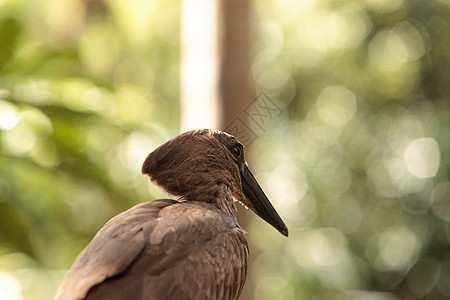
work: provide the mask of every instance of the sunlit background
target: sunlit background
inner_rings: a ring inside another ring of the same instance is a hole
[[[450,0],[355,0],[351,1],[325,0],[265,0],[252,3],[252,73],[256,88],[281,106],[283,113],[249,147],[252,169],[291,231],[287,239],[257,218],[252,218],[247,230],[253,259],[247,280],[255,286],[248,299],[389,299],[450,298]],[[180,1],[0,0],[0,299],[50,299],[73,260],[107,219],[137,203],[165,195],[139,173],[142,161],[150,150],[180,132]]]

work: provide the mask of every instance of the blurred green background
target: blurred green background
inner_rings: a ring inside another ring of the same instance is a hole
[[[253,2],[252,74],[256,88],[282,107],[284,113],[253,142],[249,151],[252,168],[272,202],[289,227],[291,235],[286,239],[254,216],[247,230],[253,259],[247,280],[255,289],[244,294],[247,299],[450,299],[450,43],[450,0],[366,0],[362,1],[316,0],[265,0]],[[179,80],[180,58],[180,1],[12,0],[0,0],[0,299],[51,299],[65,273],[81,250],[109,218],[139,202],[150,200],[165,195],[139,173],[142,161],[150,150],[180,132]]]

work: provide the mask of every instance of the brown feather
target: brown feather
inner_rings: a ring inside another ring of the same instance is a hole
[[[205,299],[237,299],[244,283],[248,251],[247,243],[240,243],[245,239],[243,230],[238,227],[233,218],[225,215],[217,208],[211,204],[200,202],[181,202],[166,207],[159,212],[157,222],[150,222],[153,226],[142,226],[145,236],[150,237],[144,248],[130,265],[123,271],[107,279],[99,285],[92,286],[85,299]]]

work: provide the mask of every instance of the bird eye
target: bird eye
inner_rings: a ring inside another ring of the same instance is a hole
[[[231,150],[232,153],[235,158],[238,158],[241,154],[241,150],[238,146],[234,146]]]

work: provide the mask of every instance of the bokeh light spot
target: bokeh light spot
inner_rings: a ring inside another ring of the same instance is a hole
[[[325,122],[330,125],[336,126],[345,124],[353,117],[356,111],[356,100],[354,94],[349,90],[345,87],[341,86],[329,86],[322,91],[318,97],[317,102],[317,112],[321,120]]]
[[[37,140],[37,137],[33,130],[28,126],[19,126],[21,127],[16,127],[11,130],[7,131],[1,136],[2,140],[2,144],[5,151],[15,156],[23,156],[34,147]]]
[[[440,154],[439,147],[436,141],[432,138],[420,138],[413,141],[409,144],[405,150],[404,155],[404,159],[406,167],[409,173],[416,177],[421,178],[427,178],[435,176],[439,168],[440,162]]]
[[[267,181],[269,190],[268,193],[273,201],[278,205],[291,207],[302,199],[306,194],[308,187],[306,176],[304,174],[299,168],[291,164],[284,164],[276,168],[274,172],[272,172]]]
[[[13,277],[5,273],[0,273],[0,299],[9,300],[21,300],[22,298],[22,289],[19,282]]]
[[[379,254],[374,263],[374,267],[381,271],[398,271],[407,270],[410,266],[414,259],[414,255],[416,254],[417,246],[417,239],[414,233],[409,229],[405,227],[398,227],[394,228],[390,228],[384,231],[378,238],[378,248]]]
[[[335,265],[341,262],[345,254],[345,238],[340,231],[332,228],[326,228],[321,230],[317,230],[312,233],[309,245],[309,253],[311,258],[313,262],[319,265],[328,266]]]
[[[11,104],[10,103],[0,99],[0,130],[8,130],[14,128],[19,121],[20,117],[19,113],[15,106]]]
[[[425,54],[425,48],[423,40],[418,30],[409,22],[402,22],[396,26],[391,30],[381,30],[371,39],[369,46],[369,58],[374,65],[383,70],[392,71],[403,67],[406,62],[415,61]]]

